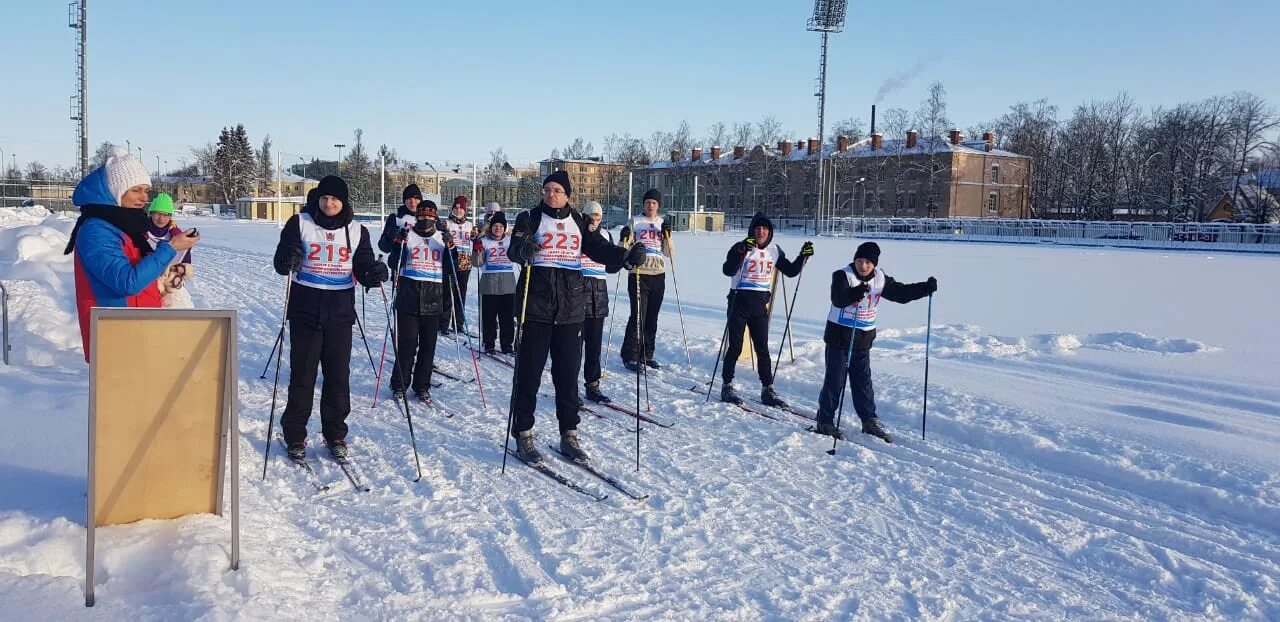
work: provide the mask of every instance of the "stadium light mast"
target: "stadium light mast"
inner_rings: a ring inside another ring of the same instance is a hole
[[[87,23],[87,0],[79,0],[68,4],[68,26],[79,31],[76,43],[76,92],[71,98],[71,110],[70,119],[77,122],[78,161],[79,173],[82,177],[88,170],[87,88],[86,71]]]
[[[817,80],[818,116],[817,138],[819,142],[817,166],[817,177],[818,183],[816,195],[815,224],[815,234],[819,230],[823,213],[824,165],[825,146],[822,144],[824,139],[825,93],[827,70],[828,42],[829,34],[843,32],[847,10],[847,0],[815,0],[813,16],[807,21],[807,31],[821,32],[820,72]]]

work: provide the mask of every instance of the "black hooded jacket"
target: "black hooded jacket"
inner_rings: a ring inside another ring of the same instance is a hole
[[[447,301],[452,299],[447,296],[452,286],[453,270],[453,253],[444,253],[441,259],[444,282],[440,283],[395,277],[396,289],[394,304],[397,312],[418,316],[435,316],[442,315]],[[387,262],[392,274],[398,274],[405,245],[395,246],[396,252],[389,253]],[[417,229],[419,234],[423,234],[425,225]],[[436,227],[440,227],[442,223],[437,220]]]
[[[397,219],[407,216],[417,216],[402,204],[394,214],[389,215],[386,217],[382,231],[378,241],[378,248],[384,253],[391,255],[398,251],[399,247],[394,244],[394,240],[401,230]]]
[[[582,276],[579,271],[550,267],[533,267],[529,272],[532,286],[527,295],[526,321],[553,324],[569,324],[582,323],[586,317],[588,300],[587,281],[597,280]],[[585,217],[567,205],[559,210],[554,210],[544,203],[519,215],[513,227],[511,259],[523,264],[525,255],[518,249],[527,247],[529,251],[537,248],[535,232],[543,215],[558,219],[571,215],[582,234],[582,252],[592,259],[607,266],[622,265],[626,257],[626,250],[609,242],[597,232],[589,232]],[[526,270],[522,269],[516,292],[517,318],[525,296]]]
[[[585,278],[586,296],[586,318],[601,318],[608,317],[609,311],[609,293],[607,280],[595,278]],[[602,227],[594,232],[588,232],[583,235],[589,236],[600,236],[612,245],[611,235]],[[623,266],[619,264],[606,264],[606,273],[615,275]]]
[[[734,313],[747,317],[767,313],[767,307],[772,297],[772,293],[768,292],[730,289],[728,300]],[[722,266],[722,273],[729,278],[738,272],[749,249],[742,240],[732,246],[727,253],[725,261]],[[800,274],[805,264],[805,260],[790,261],[779,246],[776,267],[785,277],[795,277]],[[769,218],[761,213],[757,213],[748,227],[749,234],[753,234],[756,226],[765,226],[769,232],[768,240],[761,248],[767,248],[768,244],[773,244],[774,228]]]
[[[324,290],[292,282],[286,318],[296,321],[302,321],[317,326],[345,323],[349,325],[355,322],[355,288],[339,290]],[[289,261],[294,253],[306,251],[301,238],[299,217],[295,215],[288,220],[282,230],[274,256],[274,268],[278,274],[289,275]],[[368,272],[378,261],[374,255],[368,231],[361,225],[361,241],[345,240],[347,247],[353,251],[352,259],[353,275],[358,283],[362,285],[369,283]],[[316,203],[307,203],[303,209],[322,228],[329,230],[341,229],[353,221],[354,213],[350,205],[344,201],[342,211],[335,217],[324,216]]]

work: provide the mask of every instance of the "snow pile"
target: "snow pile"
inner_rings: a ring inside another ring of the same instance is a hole
[[[1157,338],[1135,331],[1118,331],[1080,336],[1072,334],[1042,334],[1023,337],[991,335],[982,327],[968,324],[936,325],[930,337],[931,355],[940,358],[964,358],[1007,359],[1070,354],[1083,348],[1147,354],[1162,354],[1175,355],[1217,351],[1217,348],[1192,339],[1180,338]],[[877,347],[902,353],[923,354],[926,336],[924,328],[907,329],[886,329],[877,332]]]
[[[0,266],[0,276],[9,292],[11,361],[16,364],[45,367],[57,365],[73,365],[71,353],[78,351],[83,366],[82,343],[77,320],[74,298],[74,255],[63,254],[74,220],[66,216],[52,216],[42,207],[34,207],[0,209]]]

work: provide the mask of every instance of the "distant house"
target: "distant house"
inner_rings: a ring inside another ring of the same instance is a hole
[[[1225,189],[1220,196],[1206,204],[1202,220],[1209,222],[1280,223],[1280,200],[1277,195],[1260,186],[1242,184],[1237,188]],[[1239,205],[1235,204],[1238,197]]]

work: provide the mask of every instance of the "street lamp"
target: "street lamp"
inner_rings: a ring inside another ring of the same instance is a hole
[[[424,161],[424,164],[432,170],[435,178],[434,182],[435,186],[435,193],[442,203],[443,201],[443,196],[441,195],[439,173],[437,169],[428,161]]]
[[[340,172],[340,166],[342,158],[342,149],[347,145],[343,144],[333,144],[338,150],[338,157],[337,161],[335,165],[335,173]]]

